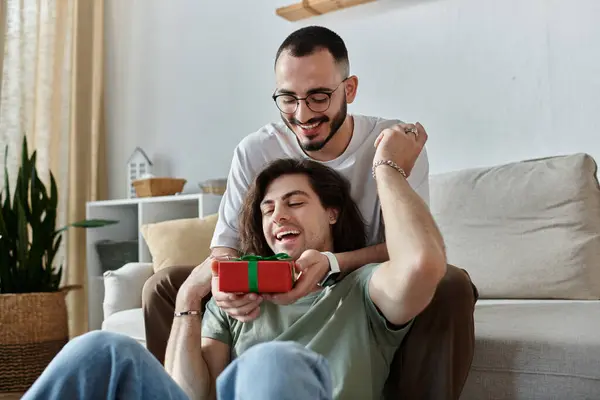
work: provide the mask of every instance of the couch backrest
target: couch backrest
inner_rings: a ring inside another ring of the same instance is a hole
[[[479,290],[481,298],[525,298],[600,299],[600,191],[596,175],[597,166],[593,158],[585,153],[531,160],[486,168],[479,168],[433,175],[430,179],[431,210],[445,238],[449,263],[466,269]]]

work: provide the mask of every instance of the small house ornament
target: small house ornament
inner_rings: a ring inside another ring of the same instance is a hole
[[[138,179],[142,179],[147,177],[152,176],[152,162],[146,154],[140,147],[136,147],[128,160],[128,190],[127,188],[128,198],[135,198],[137,197],[133,182]]]

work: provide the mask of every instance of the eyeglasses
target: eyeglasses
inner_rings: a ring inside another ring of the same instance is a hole
[[[331,101],[331,97],[333,94],[348,78],[346,78],[333,90],[329,92],[327,91],[320,91],[314,92],[304,98],[300,98],[289,94],[285,94],[273,95],[272,97],[280,111],[286,114],[292,114],[296,112],[300,101],[305,101],[308,108],[314,112],[324,112],[329,108]]]

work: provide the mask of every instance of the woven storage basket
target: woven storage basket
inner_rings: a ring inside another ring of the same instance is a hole
[[[162,196],[173,195],[182,191],[186,182],[186,179],[169,178],[148,178],[146,179],[141,179],[133,181],[134,188],[135,188],[137,197],[145,197]]]
[[[225,193],[227,183],[227,179],[218,179],[214,180],[210,180],[200,183],[199,186],[202,192],[204,193],[222,195]]]
[[[14,294],[0,294],[0,393],[13,392],[26,392],[54,357],[69,340],[67,313],[65,298],[66,290],[57,292]]]

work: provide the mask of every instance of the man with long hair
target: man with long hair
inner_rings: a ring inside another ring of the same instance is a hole
[[[265,295],[257,318],[243,323],[217,306],[213,297],[202,310],[202,301],[218,284],[214,259],[209,273],[203,268],[195,269],[177,293],[174,323],[167,346],[165,368],[144,348],[129,338],[111,333],[91,333],[72,341],[53,361],[24,398],[75,398],[178,399],[251,399],[272,400],[299,399],[381,399],[394,354],[420,313],[428,307],[447,268],[444,241],[427,206],[406,181],[427,138],[427,134],[405,128],[384,130],[377,139],[373,168],[385,223],[389,260],[364,266],[329,283],[310,287],[307,294],[293,303],[281,302],[289,293]],[[358,207],[352,199],[348,182],[334,170],[312,160],[280,159],[269,164],[254,180],[244,200],[240,220],[242,249],[263,256],[284,252],[297,261],[305,252],[326,253],[355,250],[364,246],[366,239],[365,225]],[[301,274],[312,274],[314,269],[301,267]],[[397,393],[409,397],[413,393]]]

